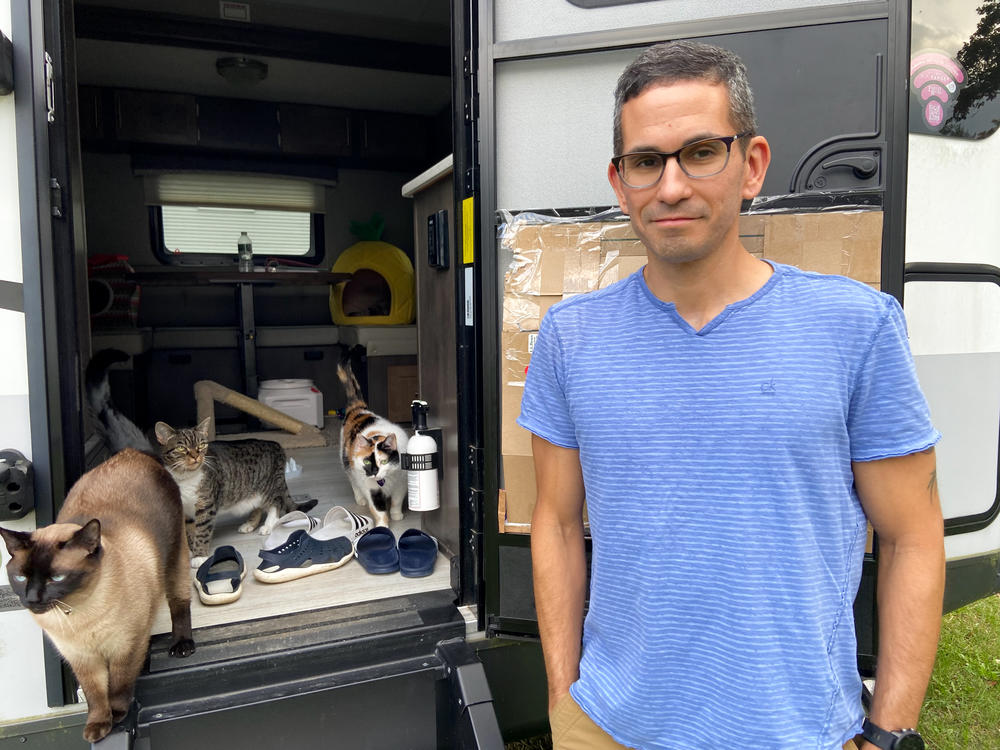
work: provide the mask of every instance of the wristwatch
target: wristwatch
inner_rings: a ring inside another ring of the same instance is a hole
[[[881,728],[866,718],[863,723],[862,730],[862,737],[869,742],[884,750],[925,750],[924,740],[916,730],[911,728],[893,731]]]

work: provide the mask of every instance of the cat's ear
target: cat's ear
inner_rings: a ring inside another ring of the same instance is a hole
[[[157,439],[160,444],[165,445],[175,436],[176,432],[174,429],[164,422],[160,421],[155,424],[154,430]]]
[[[212,418],[213,417],[209,416],[204,419],[197,425],[196,430],[199,436],[203,439],[207,440],[209,432],[210,423]]]
[[[18,551],[29,549],[32,545],[30,533],[16,531],[0,528],[0,535],[3,538],[9,554],[13,555]]]
[[[396,437],[394,434],[389,434],[382,442],[382,450],[386,452],[393,452],[397,450],[397,446]]]
[[[83,549],[89,554],[93,554],[100,546],[101,534],[101,528],[100,521],[96,518],[91,520],[72,536],[66,543],[65,547]]]

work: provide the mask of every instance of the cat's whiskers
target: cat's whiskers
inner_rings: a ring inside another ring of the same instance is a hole
[[[56,608],[62,615],[67,616],[74,611],[72,607],[61,600],[56,599],[52,601],[57,605]]]

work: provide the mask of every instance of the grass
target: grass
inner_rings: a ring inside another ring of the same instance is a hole
[[[921,730],[925,737],[929,750],[1000,750],[1000,595],[994,595],[949,614],[944,617],[937,659],[921,717]]]
[[[922,712],[920,726],[929,750],[1000,750],[1000,595],[994,595],[944,616],[936,664]],[[545,736],[507,744],[506,750],[551,750],[551,737]]]

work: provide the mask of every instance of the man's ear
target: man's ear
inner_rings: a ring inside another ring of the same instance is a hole
[[[771,158],[771,152],[767,140],[762,136],[754,136],[750,141],[747,147],[744,168],[744,178],[741,196],[746,200],[756,197],[761,190]]]
[[[630,212],[627,205],[625,192],[620,176],[612,163],[609,162],[608,169],[608,179],[614,191],[622,213],[628,216]]]

